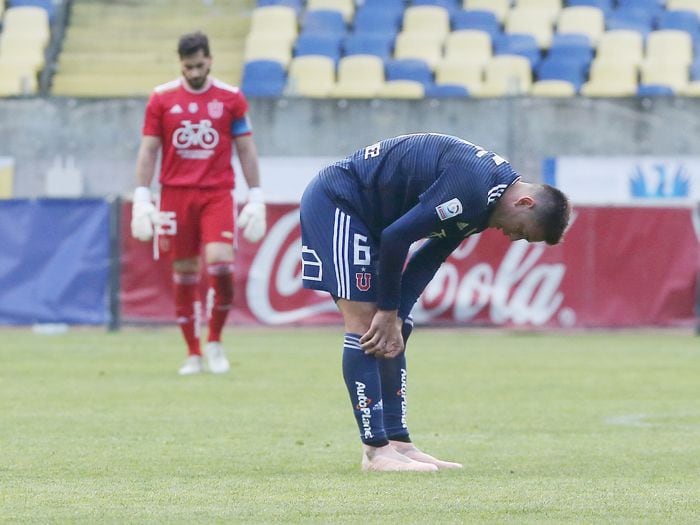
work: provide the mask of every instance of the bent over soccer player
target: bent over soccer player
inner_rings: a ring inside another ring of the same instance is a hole
[[[159,250],[172,259],[176,317],[188,348],[188,357],[178,372],[182,375],[196,374],[205,370],[200,344],[201,301],[199,295],[199,255],[203,245],[208,277],[208,341],[204,349],[208,370],[213,373],[226,373],[230,366],[221,346],[221,333],[233,301],[232,277],[235,241],[233,188],[234,174],[231,162],[234,143],[249,190],[248,202],[238,217],[238,224],[247,240],[255,243],[265,234],[266,212],[259,180],[257,151],[247,113],[247,102],[240,90],[209,76],[212,59],[206,34],[198,32],[181,36],[178,46],[182,77],[155,88],[147,104],[142,138],[136,165],[137,187],[134,194],[131,229],[136,240],[148,241],[157,233]],[[154,174],[158,153],[162,149],[160,177],[161,189],[160,213],[151,201],[150,185]]]
[[[564,194],[554,187],[523,182],[508,162],[500,156],[459,138],[437,134],[414,134],[392,138],[373,144],[323,169],[307,187],[301,200],[302,268],[303,287],[330,292],[343,316],[345,330],[342,369],[363,445],[362,469],[378,471],[428,471],[462,467],[459,463],[442,461],[421,451],[412,444],[406,422],[406,373],[405,344],[412,330],[411,309],[444,260],[468,236],[491,227],[499,229],[512,240],[558,244],[569,221],[570,205]],[[428,238],[422,244],[405,264],[411,243]]]

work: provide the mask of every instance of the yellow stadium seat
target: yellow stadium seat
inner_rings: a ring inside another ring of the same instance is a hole
[[[437,34],[444,38],[450,31],[450,23],[448,10],[442,7],[429,5],[421,5],[417,6],[410,6],[405,9],[403,19],[402,31],[408,33],[412,32]]]
[[[545,97],[563,97],[572,97],[576,95],[576,89],[573,83],[563,80],[540,80],[533,83],[531,89],[530,93],[532,96]]]
[[[335,64],[333,59],[324,56],[308,55],[295,57],[291,62],[289,67],[286,93],[292,96],[300,96],[314,98],[325,98],[329,96],[335,83]]]
[[[479,93],[476,93],[477,96],[507,96],[524,95],[529,93],[532,82],[532,74],[530,62],[527,58],[519,55],[496,55],[485,65],[484,76],[484,83]]]
[[[270,34],[256,34],[250,33],[246,39],[244,55],[244,60],[247,61],[263,59],[276,61],[282,64],[286,68],[291,60],[292,56],[292,40],[287,36],[278,36]]]
[[[503,23],[510,8],[510,0],[463,0],[463,8],[470,10],[481,10],[490,11],[494,13],[499,21],[499,22]]]
[[[581,94],[586,96],[595,97],[618,97],[635,96],[638,86],[638,66],[628,61],[608,60],[601,58],[597,58],[592,63],[590,68],[589,79],[581,88]]]
[[[647,38],[645,60],[656,62],[658,61],[679,62],[687,65],[691,63],[693,59],[693,50],[692,37],[686,31],[667,29],[669,30],[657,30],[650,32]]]
[[[384,70],[384,63],[382,59],[373,55],[350,55],[341,58],[338,63],[337,82],[329,96],[337,98],[375,98],[385,81]]]
[[[683,96],[694,97],[700,97],[700,81],[693,81],[688,83],[681,93]]]
[[[380,88],[377,94],[378,98],[407,99],[419,99],[424,98],[425,94],[423,84],[419,82],[408,80],[394,80],[385,82]]]
[[[484,31],[476,30],[456,30],[448,34],[444,46],[444,60],[451,62],[474,63],[483,64],[490,60],[493,54],[492,43],[490,35]]]
[[[355,8],[353,0],[307,0],[306,9],[309,10],[321,9],[328,10],[333,10],[341,12],[346,23],[352,21],[354,14]]]
[[[249,34],[273,34],[282,37],[286,37],[295,38],[298,33],[298,22],[296,13],[293,8],[286,6],[266,6],[255,8],[252,12],[250,29]]]
[[[425,61],[433,70],[437,63],[441,60],[444,40],[444,36],[439,34],[425,33],[402,32],[397,35],[395,42],[394,58],[399,59],[417,59]]]
[[[603,11],[597,7],[587,6],[570,6],[562,9],[557,19],[556,30],[558,33],[567,34],[573,33],[584,34],[588,36],[592,45],[595,47],[600,37],[605,30],[605,19]]]
[[[541,10],[550,21],[554,22],[562,8],[562,0],[516,0],[514,6],[517,8],[532,8]]]
[[[644,42],[642,34],[639,31],[619,29],[621,30],[610,30],[603,33],[600,38],[596,52],[596,57],[606,59],[631,62],[635,64],[640,64],[644,56]]]
[[[662,85],[670,87],[677,93],[683,92],[686,88],[689,82],[689,73],[688,66],[679,62],[657,61],[648,60],[641,65],[640,71],[642,84],[649,84]]]
[[[516,33],[531,34],[537,42],[540,49],[548,49],[551,43],[553,32],[553,22],[548,13],[538,8],[522,7],[515,7],[509,12],[504,29],[506,33]]]
[[[466,63],[461,61],[445,59],[438,64],[435,71],[435,84],[456,84],[466,87],[471,94],[476,94],[481,90],[484,80],[484,64],[476,62]]]
[[[595,81],[589,81],[583,84],[580,91],[583,96],[590,97],[628,97],[635,96],[638,85],[635,83],[630,83],[618,80],[610,79],[602,79]]]
[[[38,89],[38,82],[36,72],[31,69],[26,69],[25,64],[19,63],[8,62],[0,60],[0,97],[27,95],[32,95],[37,93]]]
[[[700,0],[667,0],[666,9],[671,10],[686,10],[693,11],[700,16]]]
[[[44,49],[37,47],[27,47],[20,45],[14,46],[14,44],[0,49],[0,62],[11,63],[16,65],[22,69],[30,70],[36,73],[43,69],[45,62],[45,58]]]

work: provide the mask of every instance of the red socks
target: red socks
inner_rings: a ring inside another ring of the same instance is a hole
[[[184,273],[177,272],[173,273],[175,309],[177,318],[177,322],[180,326],[185,340],[187,344],[189,355],[201,355],[200,342],[201,306],[201,302],[199,298],[199,275],[196,273]]]
[[[209,342],[217,342],[221,340],[221,333],[233,301],[233,282],[232,278],[233,264],[227,262],[223,263],[215,263],[207,265],[207,271],[209,284],[209,288],[207,296],[207,312],[209,320],[208,339]]]

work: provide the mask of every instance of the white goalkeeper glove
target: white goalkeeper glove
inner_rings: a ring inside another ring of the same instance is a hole
[[[248,202],[241,211],[238,217],[238,225],[247,241],[255,243],[260,240],[266,232],[266,209],[262,190],[258,187],[254,187],[249,190]]]
[[[154,229],[159,223],[160,214],[151,199],[151,193],[148,187],[140,186],[135,189],[133,199],[131,227],[132,236],[138,240],[143,241],[147,241],[151,240],[154,234]]]

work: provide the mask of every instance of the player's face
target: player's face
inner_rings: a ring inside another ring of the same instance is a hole
[[[533,208],[525,206],[516,206],[510,209],[508,215],[503,218],[495,227],[501,230],[504,235],[508,237],[511,241],[515,241],[523,239],[529,242],[540,242],[545,240],[543,231],[536,220]]]
[[[201,89],[205,84],[211,68],[211,57],[207,57],[201,49],[197,53],[183,57],[181,60],[181,70],[184,77],[189,86],[195,90]]]

